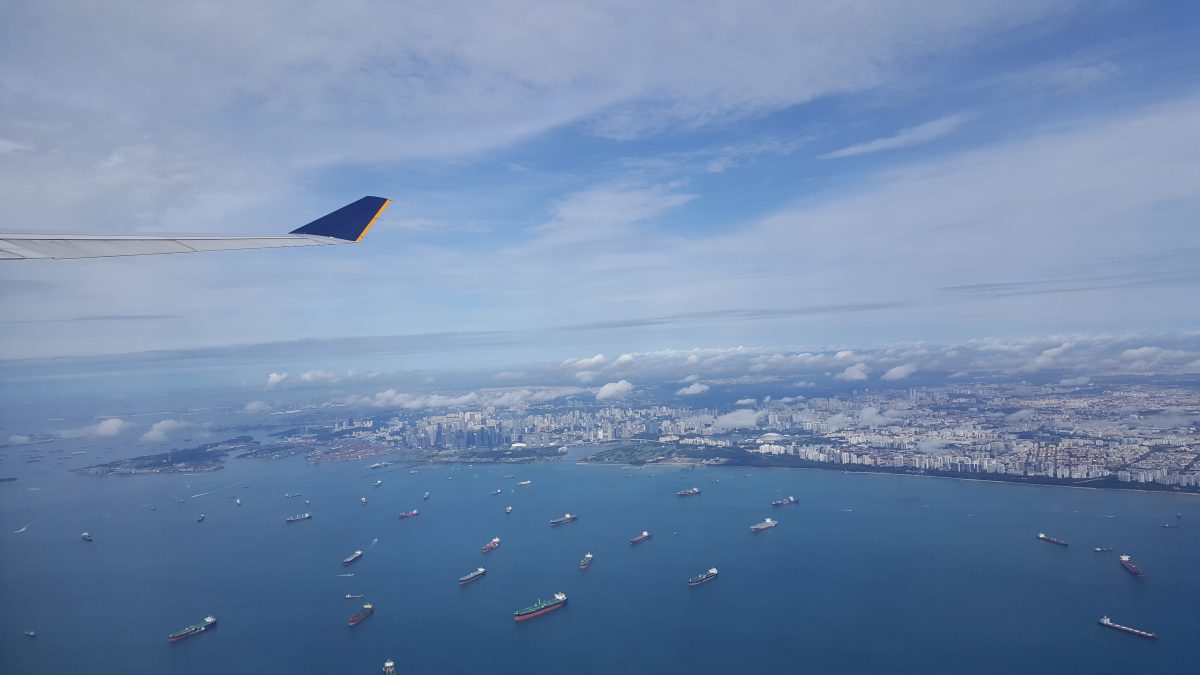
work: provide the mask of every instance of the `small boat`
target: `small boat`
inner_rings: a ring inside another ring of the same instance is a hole
[[[431,493],[427,491],[423,495],[422,499],[424,500],[428,500],[430,498],[431,494]]]
[[[511,513],[513,509],[513,507],[511,506],[507,506],[505,510],[505,513]]]
[[[88,532],[83,532],[80,536],[81,539],[86,542],[90,542],[93,541],[93,536]]]
[[[30,638],[32,638],[36,637],[36,632],[32,630],[26,630],[25,632],[24,630],[24,635]]]
[[[367,504],[367,500],[366,497],[361,497],[360,499],[360,503],[364,505]]]
[[[196,518],[196,522],[204,522],[205,518],[205,514],[201,514]]]
[[[241,506],[241,503],[240,498],[235,498],[235,505],[240,506]]]
[[[309,503],[311,502],[307,499],[305,499],[304,503],[307,505],[311,504]]]
[[[377,480],[373,487],[378,488],[382,486],[382,480]]]
[[[410,470],[409,473],[413,475],[418,474],[418,471],[414,469]]]
[[[491,496],[497,496],[501,494],[503,490],[498,489],[494,490],[491,494]]]
[[[1111,552],[1113,549],[1110,547],[1094,547],[1093,551],[1098,553]]]
[[[348,600],[355,599],[364,599],[364,594],[358,594],[348,593],[343,597]]]
[[[532,481],[530,480],[523,480],[525,481],[521,481],[517,484],[520,486],[526,486],[531,485]]]
[[[589,551],[579,563],[579,569],[584,570],[588,568],[592,564],[593,560],[593,555]]]
[[[501,476],[502,479],[510,479],[514,478],[514,474],[506,474]]]

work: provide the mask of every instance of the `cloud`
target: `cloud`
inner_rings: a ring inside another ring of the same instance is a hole
[[[714,428],[721,429],[754,428],[760,417],[760,412],[750,409],[741,409],[718,416],[713,423]]]
[[[607,360],[604,354],[597,354],[592,357],[565,361],[563,365],[572,368],[584,370],[602,366]]]
[[[626,397],[633,391],[633,385],[628,381],[623,379],[616,382],[607,383],[600,388],[596,394],[596,399],[600,400],[617,399]]]
[[[584,370],[575,373],[574,375],[575,379],[582,383],[590,383],[596,378],[598,374],[596,371],[588,370]]]
[[[259,413],[264,412],[270,409],[270,406],[263,401],[255,400],[247,403],[243,408],[243,412],[248,413]]]
[[[735,401],[735,405],[744,406],[753,406],[757,404],[757,398],[742,398]]]
[[[1060,386],[1081,386],[1089,384],[1091,382],[1091,378],[1086,376],[1080,376],[1076,377],[1064,378],[1059,381]]]
[[[167,440],[169,434],[174,431],[192,426],[193,423],[171,419],[167,419],[154,423],[150,429],[141,436],[141,441],[146,442],[162,442]]]
[[[617,357],[613,363],[613,366],[622,366],[627,365],[633,363],[635,359],[633,355],[628,353],[624,353]]]
[[[108,438],[117,436],[129,426],[129,423],[119,418],[108,418],[87,429],[86,435],[102,438]]]
[[[960,113],[927,122],[923,124],[902,130],[895,135],[858,144],[818,156],[821,159],[829,159],[847,157],[907,147],[931,141],[949,134],[970,118],[970,114]]]
[[[860,381],[868,379],[871,369],[864,363],[860,362],[846,368],[839,374],[835,378],[848,381]]]
[[[13,434],[8,437],[8,443],[12,445],[22,445],[31,442],[32,438],[27,435],[17,434]]]
[[[285,372],[283,373],[277,373],[273,372],[268,375],[266,384],[267,388],[270,388],[281,384],[289,378],[289,374]]]
[[[892,368],[882,375],[880,379],[887,381],[893,381],[905,379],[913,374],[917,371],[917,366],[910,364],[902,364]]]
[[[710,389],[709,385],[700,382],[696,382],[681,388],[676,391],[676,395],[685,396],[702,394],[706,392]]]

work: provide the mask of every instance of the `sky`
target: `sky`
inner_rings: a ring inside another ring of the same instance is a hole
[[[357,246],[69,261],[0,261],[0,355],[5,361],[141,353],[252,359],[275,372],[371,372],[385,353],[391,369],[563,361],[604,354],[611,370],[618,355],[799,345],[881,350],[889,344],[1011,339],[1031,350],[1012,369],[1078,337],[1029,341],[1029,336],[1167,334],[1161,351],[1197,344],[1200,310],[1200,9],[1195,3],[1024,1],[926,2],[346,2],[297,8],[292,2],[7,3],[0,36],[0,231],[60,233],[283,233],[366,194],[390,197],[393,204]],[[822,364],[831,377],[882,376],[917,359]],[[1123,336],[1110,355],[1151,347]]]

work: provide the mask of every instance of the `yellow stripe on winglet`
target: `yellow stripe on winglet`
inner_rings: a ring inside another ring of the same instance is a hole
[[[361,241],[390,203],[390,198],[384,202],[375,215],[355,241],[355,243],[361,242]]]

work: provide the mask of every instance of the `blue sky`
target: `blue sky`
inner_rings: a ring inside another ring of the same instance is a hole
[[[102,260],[6,262],[0,270],[3,355],[10,359],[218,347],[318,338],[413,335],[391,366],[480,365],[653,350],[783,345],[875,346],[904,341],[1059,334],[1195,331],[1200,312],[1200,12],[1193,3],[1010,2],[464,3],[347,3],[297,14],[291,3],[261,2],[250,9],[207,3],[106,7],[16,3],[0,32],[0,230],[55,232],[284,232],[367,193],[391,197],[394,202],[366,240],[357,247]],[[310,367],[370,368],[376,356],[322,350],[312,353]]]

